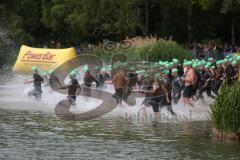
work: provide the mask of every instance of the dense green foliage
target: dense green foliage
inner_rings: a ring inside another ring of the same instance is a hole
[[[173,41],[157,40],[153,38],[148,40],[144,39],[140,39],[132,42],[129,40],[130,41],[132,45],[131,47],[125,50],[119,47],[111,51],[107,51],[102,47],[96,47],[94,50],[95,55],[105,60],[105,61],[109,61],[114,54],[119,54],[119,53],[127,55],[129,61],[133,62],[138,61],[147,60],[153,62],[157,60],[170,60],[174,58],[177,58],[182,61],[185,59],[190,59],[192,55],[191,51],[189,51],[185,49],[175,42]]]
[[[218,129],[222,132],[232,132],[236,133],[240,135],[240,103],[239,105],[240,97],[240,82],[236,82],[233,86],[229,86],[225,85],[222,86],[221,91],[219,95],[211,106],[211,116],[212,122],[214,127]]]
[[[5,28],[17,44],[25,43],[30,45],[49,44],[50,41],[57,41],[68,46],[72,46],[77,43],[88,42],[97,43],[103,39],[120,40],[126,37],[143,36],[152,34],[158,37],[172,36],[178,41],[182,42],[207,39],[217,38],[223,41],[231,41],[234,43],[239,41],[238,37],[240,33],[237,29],[239,28],[240,0],[34,0],[8,0],[0,2],[0,16],[1,27]]]

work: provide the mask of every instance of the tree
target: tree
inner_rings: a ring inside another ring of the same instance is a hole
[[[236,21],[239,20],[240,16],[240,11],[239,13],[240,7],[240,0],[223,0],[223,5],[221,9],[221,13],[226,14],[228,14],[231,18],[231,38],[232,46],[235,46],[236,42]]]

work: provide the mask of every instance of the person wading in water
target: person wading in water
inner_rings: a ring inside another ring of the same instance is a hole
[[[142,103],[141,109],[140,109],[138,114],[140,115],[141,112],[143,112],[143,115],[146,116],[147,116],[147,113],[145,107],[147,107],[151,106],[154,112],[155,118],[156,119],[158,120],[160,117],[159,104],[161,100],[162,90],[161,92],[162,88],[160,86],[159,82],[155,80],[152,85],[151,89],[147,90],[145,90],[139,91],[145,94],[145,98]]]
[[[76,72],[74,71],[72,71],[69,76],[70,76],[70,81],[68,85],[60,87],[60,89],[68,89],[68,95],[67,97],[69,101],[72,105],[75,105],[76,101],[76,98],[78,94],[77,92],[78,88],[80,93],[81,89],[81,88],[76,78]]]
[[[184,73],[185,77],[183,79],[184,83],[183,96],[182,95],[183,99],[183,103],[186,104],[187,104],[193,107],[194,106],[190,99],[192,95],[193,90],[193,86],[194,86],[196,82],[195,78],[196,80],[195,72],[193,68],[191,68],[192,62],[188,61],[189,62],[185,62],[186,70],[185,70],[186,72]]]
[[[83,84],[84,88],[83,86],[83,91],[86,97],[86,98],[91,96],[91,91],[92,83],[94,82],[96,83],[96,87],[100,86],[99,85],[99,83],[95,78],[90,72],[89,68],[87,65],[83,67],[83,70],[85,74],[84,75],[83,82],[84,80]]]
[[[128,81],[125,76],[125,72],[123,71],[118,71],[120,72],[116,72],[118,73],[114,75],[111,83],[112,83],[115,89],[115,95],[114,93],[113,97],[116,98],[116,99],[119,104],[121,104],[123,99],[124,93],[125,87],[126,89],[126,83],[127,85]]]
[[[35,66],[32,67],[33,76],[33,80],[31,80],[27,82],[25,82],[25,84],[29,83],[33,83],[34,89],[29,92],[28,95],[30,97],[34,96],[37,101],[40,101],[41,99],[42,92],[42,88],[41,86],[44,81],[44,79],[40,76],[38,72],[38,68]]]

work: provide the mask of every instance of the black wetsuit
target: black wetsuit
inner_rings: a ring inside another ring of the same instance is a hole
[[[151,88],[150,90],[146,91],[145,94],[145,98],[142,103],[142,105],[149,106],[151,106],[153,110],[155,113],[158,112],[159,112],[159,104],[161,100],[161,89],[157,89],[157,90],[153,92]]]
[[[184,73],[183,68],[181,65],[177,65],[176,69],[177,68],[178,69],[178,73],[179,77],[182,77]]]
[[[104,82],[104,78],[102,74],[101,73],[97,73],[96,76],[95,80],[96,79],[98,81],[99,85],[97,86],[102,87],[103,86],[105,81]]]
[[[198,70],[199,76],[200,74],[200,79],[198,85],[197,97],[199,100],[199,98],[203,99],[202,93],[203,93],[202,89],[203,89],[205,82],[204,73],[205,75],[205,70]]]
[[[218,92],[220,87],[222,83],[221,77],[222,79],[223,68],[222,67],[218,67],[216,70],[216,74],[218,74],[216,76],[212,90],[215,95],[218,95]]]
[[[29,92],[28,94],[29,96],[33,96],[37,99],[35,100],[40,100],[41,98],[42,91],[41,84],[42,84],[44,80],[39,74],[35,73],[34,75],[33,73],[33,83],[34,89]]]
[[[211,94],[212,87],[211,80],[212,78],[212,74],[208,71],[206,72],[205,72],[203,76],[204,80],[203,79],[204,85],[200,88],[199,92],[199,96],[202,97],[202,93],[205,91],[206,91],[208,96],[212,98],[216,98]]]
[[[102,73],[103,78],[104,82],[110,80],[111,79],[110,75],[106,72],[104,73]]]
[[[91,95],[91,87],[93,82],[95,82],[98,88],[99,84],[99,83],[90,73],[86,72],[88,73],[85,73],[83,81],[85,82],[83,82],[84,86],[83,91],[85,95],[85,96],[90,97]]]
[[[192,97],[193,95],[194,97],[197,93],[198,88],[199,89],[201,78],[202,74],[201,76],[201,71],[197,70],[195,70],[196,76],[196,82],[193,87]]]
[[[159,84],[167,90],[167,96],[169,100],[169,102],[167,102],[166,93],[163,93],[165,92],[161,89],[160,101],[159,106],[160,107],[167,106],[168,111],[173,115],[175,115],[175,114],[172,108],[172,84],[170,79],[168,78],[167,80],[163,80],[159,81]]]
[[[173,89],[172,92],[172,98],[174,103],[178,103],[179,99],[180,101],[181,96],[181,92],[183,88],[183,83],[180,77],[178,75],[176,78],[175,76],[172,82]]]
[[[226,70],[226,81],[228,85],[229,85],[233,84],[234,80],[233,81],[234,77],[234,70],[231,64],[228,64]]]
[[[91,87],[93,82],[95,82],[97,85],[98,87],[99,83],[90,73],[85,73],[83,81],[85,82],[83,84],[87,87]]]
[[[68,86],[68,98],[70,98],[75,102],[76,101],[77,89],[80,89],[81,91],[81,88],[77,80],[75,79],[71,79]]]

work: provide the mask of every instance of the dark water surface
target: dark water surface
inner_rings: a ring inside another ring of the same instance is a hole
[[[62,121],[53,115],[39,112],[34,112],[13,111],[0,109],[0,159],[85,159],[135,159],[139,160],[152,159],[215,159],[217,160],[240,159],[240,145],[227,143],[213,139],[211,133],[211,126],[209,122],[168,123],[150,122],[136,122],[125,120],[118,118],[101,118],[94,120],[82,122],[70,121]]]

